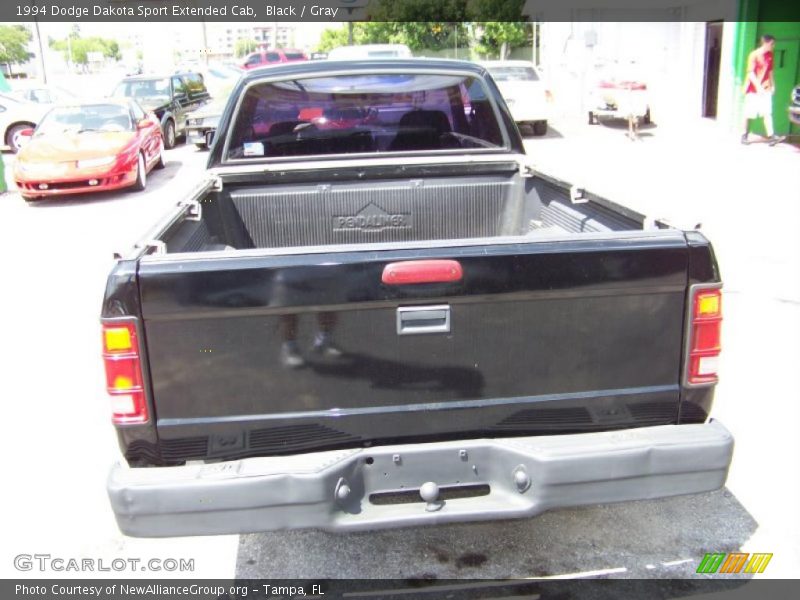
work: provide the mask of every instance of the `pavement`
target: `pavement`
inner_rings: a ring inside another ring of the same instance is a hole
[[[793,146],[740,145],[736,136],[722,134],[707,123],[644,128],[639,142],[626,139],[624,126],[557,120],[546,137],[525,139],[536,166],[654,217],[665,218],[685,228],[699,224],[714,244],[725,282],[723,358],[714,414],[734,433],[737,445],[728,483],[725,489],[709,494],[555,511],[527,520],[425,527],[353,534],[298,531],[238,536],[136,540],[119,535],[104,490],[107,468],[119,453],[108,415],[99,350],[99,306],[113,253],[127,248],[188,190],[204,168],[205,154],[185,145],[167,152],[167,169],[152,174],[144,193],[120,193],[27,205],[14,192],[0,196],[0,272],[4,276],[0,297],[0,350],[6,406],[4,435],[0,436],[0,456],[16,458],[5,463],[6,487],[0,537],[0,576],[79,577],[82,573],[16,571],[12,559],[22,552],[68,557],[194,558],[193,577],[398,577],[416,579],[527,577],[691,577],[704,552],[746,551],[775,553],[764,577],[797,577],[800,560],[800,438],[795,431],[800,418],[798,368],[800,359],[800,238],[794,230],[800,221],[800,150]],[[91,576],[181,576],[177,573],[122,571]],[[7,175],[14,156],[4,154]]]
[[[127,558],[194,558],[196,572],[205,577],[230,577],[235,565],[237,537],[148,540],[125,538],[118,531],[105,494],[105,481],[110,465],[120,454],[110,420],[100,353],[99,313],[106,278],[114,262],[112,253],[129,249],[191,186],[204,168],[207,155],[191,146],[181,146],[165,153],[166,169],[150,172],[145,192],[117,192],[27,204],[14,192],[0,196],[0,219],[4,233],[0,237],[0,271],[4,276],[0,300],[0,363],[3,367],[3,396],[9,408],[5,415],[6,432],[0,438],[0,456],[18,458],[4,461],[11,492],[4,494],[0,531],[0,577],[25,576],[13,567],[13,557],[19,554],[46,553],[54,557]],[[80,577],[80,572],[50,572],[42,575]],[[6,174],[9,178],[14,155],[5,153]],[[146,571],[140,576],[165,577],[174,573]],[[100,577],[120,577],[114,571],[89,574]],[[135,576],[129,569],[121,574]],[[29,576],[43,576],[32,570]]]

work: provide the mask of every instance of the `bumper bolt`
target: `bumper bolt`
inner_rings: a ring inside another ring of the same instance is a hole
[[[344,502],[349,496],[351,492],[351,489],[347,482],[344,478],[340,478],[336,485],[335,492],[335,496],[336,500],[340,502]]]
[[[513,474],[513,479],[516,486],[519,492],[522,493],[528,490],[531,484],[530,478],[524,466],[520,465],[514,469]]]

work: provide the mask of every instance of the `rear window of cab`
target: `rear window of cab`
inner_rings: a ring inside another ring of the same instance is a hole
[[[463,149],[471,150],[505,148],[505,142],[496,112],[482,80],[466,75],[392,73],[327,76],[258,83],[246,89],[233,118],[227,148],[226,159],[249,159],[394,152],[409,152]]]

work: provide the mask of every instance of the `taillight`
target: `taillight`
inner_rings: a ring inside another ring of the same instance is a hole
[[[691,305],[691,315],[689,337],[687,380],[689,384],[712,384],[718,382],[718,362],[721,349],[720,338],[721,340],[722,304],[721,290],[698,287],[692,290]]]
[[[382,273],[382,283],[389,285],[397,285],[427,283],[444,283],[460,281],[463,276],[463,270],[461,264],[454,260],[416,260],[391,263],[386,265]]]
[[[117,424],[145,423],[148,419],[147,405],[144,392],[136,322],[133,320],[106,321],[102,324],[103,336],[103,357],[106,375],[107,390],[111,398],[112,420]]]

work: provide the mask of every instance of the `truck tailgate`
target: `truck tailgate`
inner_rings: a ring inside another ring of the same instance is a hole
[[[224,252],[213,257],[172,255],[143,257],[138,274],[152,397],[162,458],[168,462],[210,457],[245,457],[394,442],[575,432],[675,423],[678,415],[688,256],[686,240],[680,231],[664,231],[559,241],[275,255],[256,252]],[[397,285],[381,281],[388,263],[435,259],[458,260],[464,275],[456,281]]]

